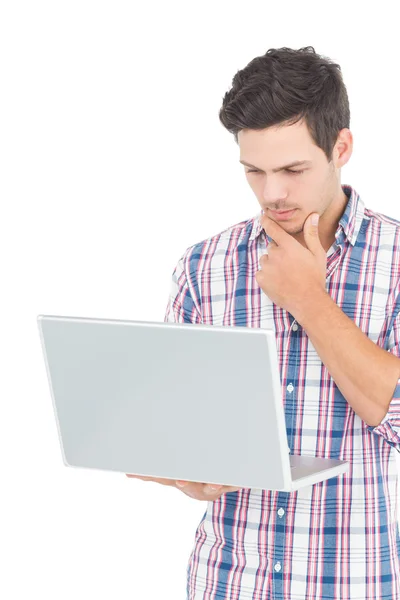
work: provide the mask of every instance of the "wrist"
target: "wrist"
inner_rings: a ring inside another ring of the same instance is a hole
[[[325,289],[319,288],[312,291],[308,297],[302,302],[296,310],[292,313],[298,323],[303,327],[307,327],[308,323],[315,318],[317,314],[326,309],[333,301],[328,293]]]

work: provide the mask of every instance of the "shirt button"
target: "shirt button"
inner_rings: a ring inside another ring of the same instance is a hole
[[[277,562],[274,567],[274,569],[277,573],[278,572],[281,570],[281,563],[279,562]]]
[[[294,389],[294,387],[291,382],[287,387],[287,390],[291,393]]]
[[[298,326],[297,323],[294,323],[292,327],[293,332],[294,331],[297,331],[298,330]]]
[[[279,518],[280,517],[282,517],[285,513],[284,509],[282,508],[281,507],[278,511]]]

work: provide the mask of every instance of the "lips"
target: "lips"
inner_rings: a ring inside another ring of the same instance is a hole
[[[272,216],[276,219],[281,221],[284,220],[288,220],[292,218],[297,209],[291,209],[287,211],[271,211]]]

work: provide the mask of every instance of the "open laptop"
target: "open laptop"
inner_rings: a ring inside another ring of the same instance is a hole
[[[290,491],[345,473],[350,463],[341,460],[289,454],[275,337],[274,331],[267,329],[180,323],[135,321],[40,315],[37,319],[63,460],[68,466],[249,488]]]

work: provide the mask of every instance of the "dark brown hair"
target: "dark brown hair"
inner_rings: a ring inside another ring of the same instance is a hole
[[[296,50],[285,47],[277,49],[270,49],[263,55],[255,58],[244,68],[236,73],[232,81],[232,88],[225,94],[219,114],[220,121],[229,132],[233,133],[238,144],[238,132],[243,129],[261,130],[273,126],[282,126],[296,123],[303,118],[316,145],[323,150],[330,163],[333,149],[341,129],[350,127],[350,112],[347,91],[343,81],[340,65],[333,62],[328,58],[316,54],[312,45]]]

